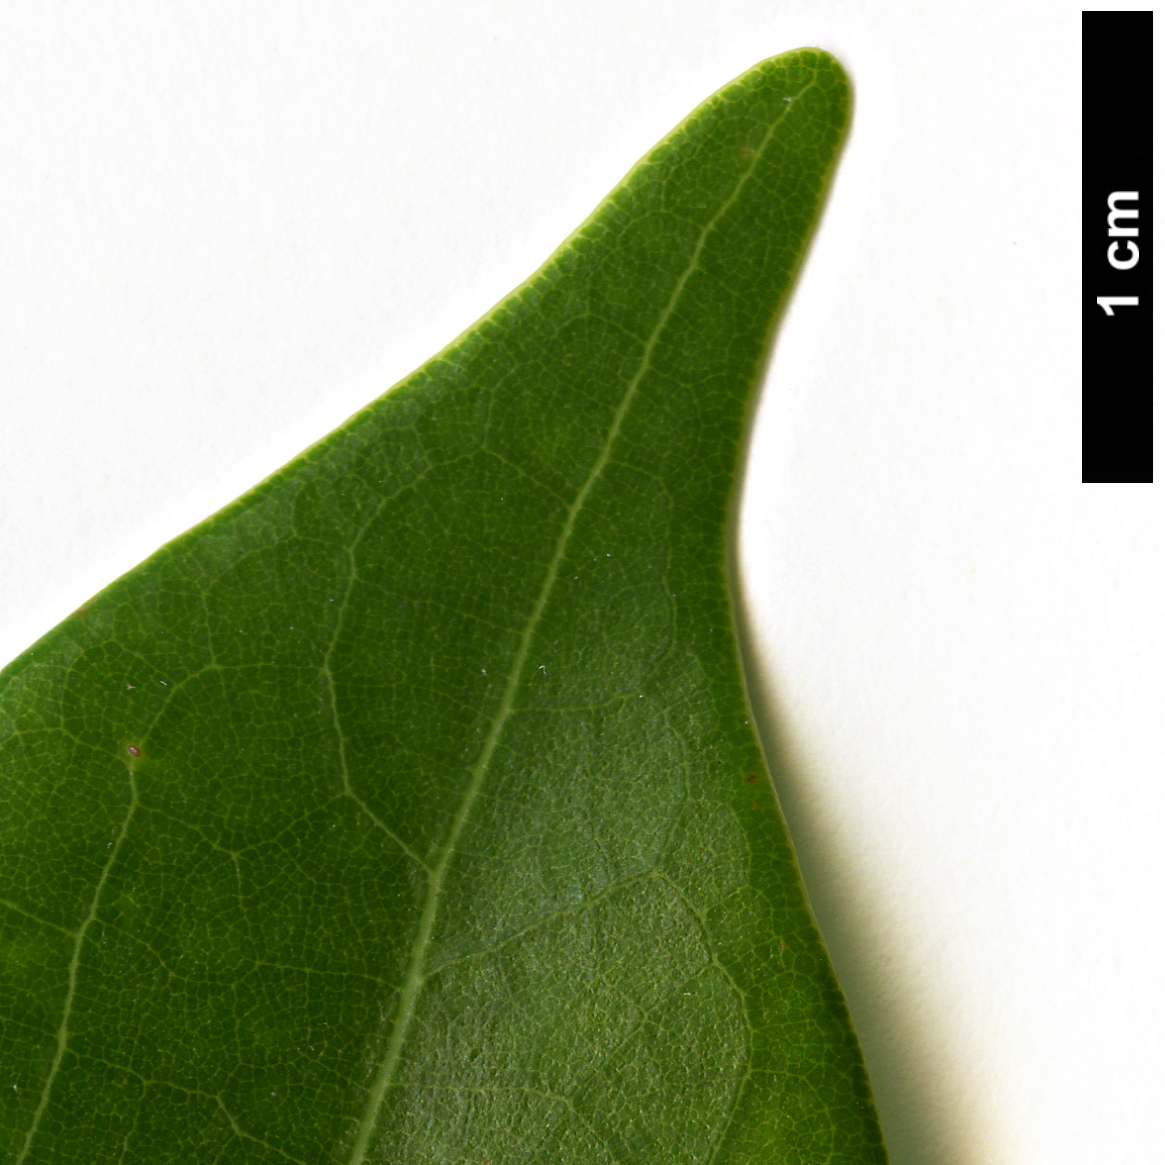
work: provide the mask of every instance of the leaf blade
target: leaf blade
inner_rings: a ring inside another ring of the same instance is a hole
[[[43,803],[83,772],[102,818],[73,821],[58,891],[12,882],[12,904],[37,903],[73,939],[67,974],[40,992],[28,1069],[43,1081],[35,1110],[13,1123],[20,1163],[94,1131],[60,1117],[66,1086],[135,1115],[122,1135],[128,1159],[155,1159],[168,1137],[158,1098],[182,1096],[192,1111],[180,1136],[223,1139],[224,1152],[339,1161],[499,1159],[754,1161],[795,1151],[822,1161],[849,1138],[855,1162],[884,1159],[859,1055],[797,874],[747,714],[724,575],[727,510],[749,391],[819,208],[847,116],[845,75],[826,55],[803,52],[765,62],[713,97],[648,156],[537,275],[412,377],[263,485],[126,576],[4,673],[9,753]],[[33,855],[52,833],[45,813],[22,816],[16,851]],[[667,1050],[679,1040],[701,1049],[695,1067]],[[133,1026],[116,1000],[124,991],[136,1002]]]

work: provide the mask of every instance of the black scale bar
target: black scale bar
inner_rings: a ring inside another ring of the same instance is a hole
[[[1152,12],[1084,11],[1083,20],[1083,255],[1082,482],[1153,482],[1152,267]]]

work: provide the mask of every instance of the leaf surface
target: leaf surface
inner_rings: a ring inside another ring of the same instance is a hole
[[[727,524],[749,398],[827,187],[848,118],[848,83],[829,55],[808,49],[763,62],[707,101],[650,153],[534,277],[433,360],[267,481],[130,572],[14,662],[0,677],[0,1096],[0,1159],[20,1165],[51,1162],[602,1163],[884,1162],[885,1156],[857,1043],[807,903],[747,706],[726,578]]]

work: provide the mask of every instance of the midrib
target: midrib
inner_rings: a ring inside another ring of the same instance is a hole
[[[368,1095],[366,1105],[347,1165],[363,1165],[381,1108],[396,1069],[424,979],[424,967],[436,919],[440,896],[459,838],[481,790],[489,766],[504,729],[514,711],[514,700],[534,635],[540,623],[577,521],[593,488],[607,465],[627,412],[641,382],[650,367],[654,350],[682,295],[688,281],[697,268],[708,237],[751,176],[774,131],[792,104],[791,99],[771,126],[730,195],[700,233],[689,262],[645,346],[641,362],[615,412],[604,445],[569,510],[558,539],[541,588],[519,642],[499,708],[493,720],[450,829],[449,835],[429,876],[425,903],[402,987],[388,1045]]]

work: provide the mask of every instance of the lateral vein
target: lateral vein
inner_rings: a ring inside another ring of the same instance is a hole
[[[348,583],[337,614],[335,630],[321,666],[321,671],[326,681],[332,721],[336,737],[344,792],[373,823],[410,859],[427,872],[431,872],[429,865],[358,795],[352,783],[347,758],[347,740],[340,719],[335,681],[331,661],[356,578],[356,566],[353,548],[349,548],[350,570]],[[356,540],[363,535],[367,523]]]
[[[35,1138],[43,1113],[47,1107],[53,1084],[60,1070],[68,1040],[68,1027],[76,991],[80,954],[88,930],[95,918],[99,902],[110,872],[116,861],[139,801],[137,787],[131,767],[129,777],[132,797],[130,805],[95,888],[88,913],[75,933],[74,947],[68,970],[68,987],[57,1035],[57,1047],[36,1109],[22,1147],[13,1165],[23,1165]]]

